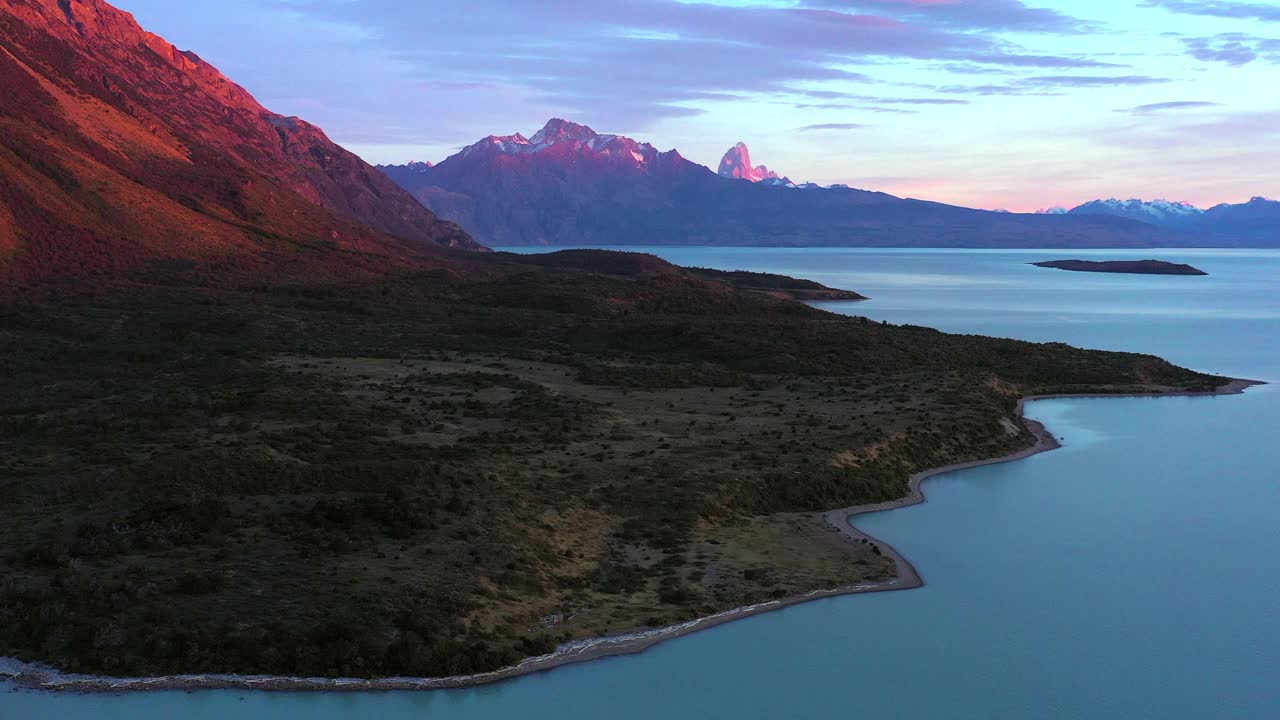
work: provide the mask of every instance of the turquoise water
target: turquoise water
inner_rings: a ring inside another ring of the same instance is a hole
[[[1064,449],[1018,462],[942,475],[926,483],[927,505],[858,518],[858,525],[904,551],[929,582],[920,590],[824,600],[731,624],[664,644],[641,655],[571,666],[489,687],[455,691],[337,695],[216,692],[86,696],[14,691],[0,683],[0,718],[355,718],[798,718],[827,717],[960,719],[1039,718],[1280,718],[1280,544],[1280,393],[1273,385],[1232,397],[1042,401],[1028,409],[1066,442]],[[1207,269],[1209,278],[1092,275],[1033,268],[1023,263],[1065,257],[1146,257],[1154,253],[1106,253],[666,248],[654,250],[677,263],[792,273],[865,293],[874,300],[829,308],[939,328],[1156,353],[1195,368],[1266,380],[1280,380],[1280,252],[1169,251],[1157,256]]]

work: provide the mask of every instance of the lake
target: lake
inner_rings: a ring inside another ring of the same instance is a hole
[[[225,691],[92,696],[18,691],[0,682],[0,719],[310,718],[584,718],[803,718],[826,717],[963,719],[1248,718],[1280,717],[1280,528],[1280,391],[1271,385],[1229,397],[1076,399],[1033,402],[1027,410],[1064,441],[1064,449],[1020,461],[950,473],[926,481],[927,504],[858,518],[857,525],[903,551],[928,582],[920,590],[828,599],[744,620],[666,643],[640,655],[575,665],[487,687],[423,693],[283,694]],[[870,302],[823,305],[830,310],[949,330],[1153,353],[1198,370],[1262,380],[1280,380],[1280,251],[1018,251],[689,248],[647,249],[679,264],[784,273],[862,292]],[[1203,268],[1208,278],[1073,273],[1028,266],[1031,261],[1058,259],[1140,259],[1153,256]]]

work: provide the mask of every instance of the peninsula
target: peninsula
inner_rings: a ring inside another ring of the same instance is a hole
[[[797,300],[836,291],[778,275],[687,270],[650,255],[583,250],[528,256],[490,251],[302,119],[273,114],[196,54],[172,47],[104,0],[8,0],[0,5],[0,127],[0,515],[0,655],[76,673],[144,677],[216,674],[338,678],[483,676],[570,648],[600,648],[599,639],[706,625],[826,592],[906,585],[887,547],[830,529],[821,512],[894,501],[912,493],[912,476],[930,469],[1026,452],[1041,441],[1017,411],[1019,398],[1042,394],[1214,392],[1228,381],[1143,355],[962,335],[824,312]]]
[[[1206,276],[1208,273],[1187,264],[1178,264],[1152,259],[1143,260],[1091,261],[1073,259],[1032,263],[1033,266],[1079,272],[1164,275]]]
[[[810,280],[794,278],[776,274],[738,270],[732,271],[725,271],[703,268],[686,268],[686,272],[702,278],[725,282],[740,289],[781,298],[787,298],[805,301],[866,301],[867,297],[855,291],[831,288]]]

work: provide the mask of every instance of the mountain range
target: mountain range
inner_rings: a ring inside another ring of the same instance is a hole
[[[162,277],[197,266],[247,270],[259,267],[284,278],[360,276],[403,262],[422,260],[439,248],[481,248],[457,225],[440,220],[385,176],[327,138],[320,129],[300,119],[274,114],[194,53],[182,51],[140,27],[130,15],[100,0],[8,0],[0,18],[0,242],[0,277],[6,287],[57,280],[79,287],[154,273]]]
[[[483,243],[497,246],[544,245],[722,245],[968,247],[1148,247],[1171,243],[1168,234],[1152,225],[1123,218],[1095,215],[1061,216],[1009,214],[975,210],[844,187],[796,186],[763,166],[753,166],[745,144],[731,148],[718,173],[684,158],[677,150],[664,151],[622,136],[597,133],[585,125],[554,118],[528,140],[521,134],[486,137],[433,166],[378,166],[435,213],[462,226]]]
[[[1076,215],[1105,215],[1142,221],[1164,229],[1178,232],[1179,236],[1195,244],[1235,246],[1280,246],[1280,202],[1256,197],[1244,204],[1221,204],[1205,210],[1184,202],[1173,202],[1161,199],[1150,201],[1135,199],[1123,200],[1113,199],[1092,201],[1068,210],[1059,209],[1061,214]]]

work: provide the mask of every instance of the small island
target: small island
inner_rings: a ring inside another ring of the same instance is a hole
[[[1188,264],[1177,264],[1153,259],[1132,261],[1128,260],[1112,261],[1088,261],[1075,259],[1030,263],[1034,266],[1080,272],[1120,273],[1133,274],[1172,275],[1205,276],[1209,274]]]

